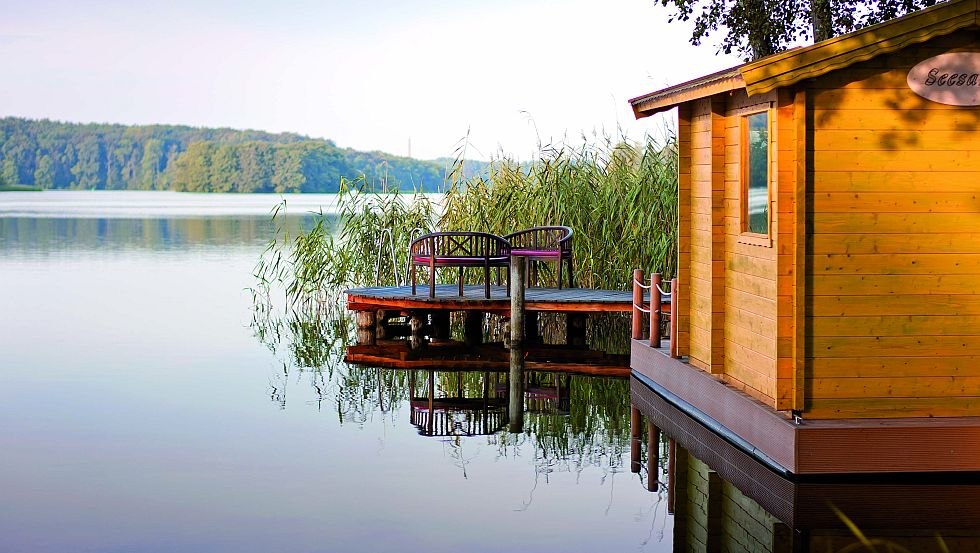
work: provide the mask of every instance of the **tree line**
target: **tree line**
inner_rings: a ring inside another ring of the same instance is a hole
[[[338,147],[330,140],[313,139],[292,133],[269,133],[260,131],[161,125],[132,126],[108,124],[81,124],[7,117],[0,119],[0,185],[31,185],[44,189],[167,190],[197,192],[336,192],[341,178],[366,177],[366,182],[394,186],[404,190],[438,191],[444,180],[444,166],[436,161],[424,161],[377,152],[367,152]]]

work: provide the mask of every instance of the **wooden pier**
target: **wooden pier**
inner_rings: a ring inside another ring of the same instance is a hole
[[[351,289],[346,292],[348,309],[357,312],[358,343],[347,348],[346,362],[401,369],[507,370],[511,363],[507,349],[511,346],[510,326],[513,322],[512,299],[504,286],[491,286],[488,299],[483,285],[466,285],[461,296],[455,283],[436,286],[435,298],[423,292],[412,294],[411,286],[374,287]],[[634,308],[635,292],[595,289],[525,287],[522,311],[527,319],[522,333],[522,356],[528,370],[625,377],[629,375],[628,357],[589,350],[586,345],[586,319],[591,314],[630,312]],[[545,344],[539,339],[538,316],[542,313],[557,313],[566,316],[565,344]],[[488,314],[501,316],[504,343],[484,343],[484,321]],[[463,313],[464,340],[450,340],[450,317],[453,312]]]

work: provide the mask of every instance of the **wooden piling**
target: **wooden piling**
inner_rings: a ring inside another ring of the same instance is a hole
[[[513,256],[511,260],[511,281],[510,296],[511,300],[509,398],[508,406],[509,416],[509,431],[518,433],[523,431],[524,397],[524,383],[525,289],[526,267],[527,259],[522,256]]]
[[[678,347],[679,341],[678,304],[679,304],[678,281],[677,277],[671,280],[671,287],[670,291],[671,295],[670,320],[670,356],[674,358],[679,357],[679,351]]]
[[[375,315],[374,311],[357,311],[355,318],[357,329],[357,335],[356,340],[359,345],[375,345]]]
[[[637,340],[642,339],[642,315],[639,306],[642,306],[643,296],[643,289],[639,284],[643,282],[644,274],[643,269],[635,269],[633,273],[632,300],[633,305],[632,310],[632,330],[631,335],[632,339]]]
[[[464,343],[468,346],[475,346],[483,343],[483,326],[485,313],[481,311],[471,310],[464,311]]]
[[[660,330],[662,297],[660,291],[660,286],[662,282],[662,276],[658,273],[652,273],[650,280],[650,346],[658,349],[661,345],[661,335]]]
[[[573,346],[586,346],[586,330],[587,314],[579,312],[566,312],[566,344]]]

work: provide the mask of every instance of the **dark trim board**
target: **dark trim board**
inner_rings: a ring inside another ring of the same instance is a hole
[[[796,424],[784,413],[778,412],[679,359],[670,358],[665,349],[653,349],[646,342],[633,340],[630,366],[634,373],[657,384],[691,408],[692,417],[707,426],[718,425],[746,444],[745,451],[757,450],[756,458],[770,461],[794,474],[904,473],[980,471],[980,417],[812,420],[807,418]]]

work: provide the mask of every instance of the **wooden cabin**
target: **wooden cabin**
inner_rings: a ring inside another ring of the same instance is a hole
[[[907,16],[807,47],[797,48],[630,100],[637,119],[676,108],[679,151],[679,261],[673,311],[676,319],[675,357],[636,341],[631,361],[635,376],[687,405],[780,466],[793,473],[980,470],[980,1],[952,0]]]

